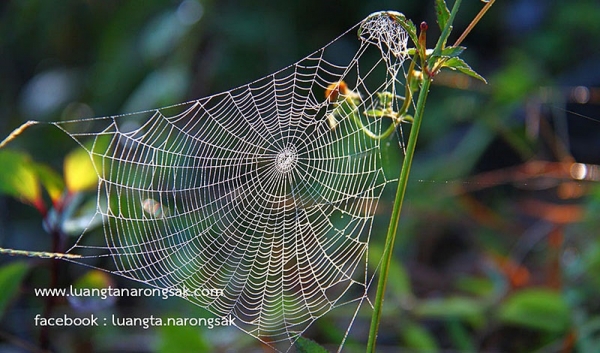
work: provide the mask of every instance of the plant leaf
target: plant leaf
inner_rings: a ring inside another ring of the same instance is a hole
[[[455,282],[456,288],[479,297],[485,297],[494,294],[494,283],[489,278],[471,277],[459,277]]]
[[[450,46],[445,48],[441,51],[441,52],[440,56],[448,58],[457,57],[467,48],[463,46]]]
[[[536,64],[530,60],[524,55],[516,55],[510,58],[511,62],[503,66],[502,69],[495,73],[491,79],[494,84],[494,99],[500,103],[507,105],[522,101],[535,90],[539,89],[539,84],[543,79],[544,75]]]
[[[507,324],[511,324],[538,330],[556,332],[562,332],[568,328],[570,319],[569,308],[563,297],[558,293],[552,290],[546,289],[525,289],[515,293],[507,299],[499,309],[498,315],[500,320]]]
[[[0,268],[0,288],[3,288],[0,292],[0,317],[2,317],[9,302],[18,292],[21,283],[28,271],[29,267],[26,262],[21,261],[10,263],[1,267]]]
[[[453,346],[457,348],[457,351],[464,352],[476,352],[471,336],[464,324],[458,321],[454,320],[450,320],[446,322],[446,330],[448,331],[449,337],[453,341]]]
[[[45,188],[48,194],[53,202],[58,200],[61,196],[64,190],[65,186],[61,176],[48,166],[40,164],[35,165],[35,170],[38,176],[40,181]]]
[[[423,301],[415,308],[415,313],[420,316],[425,318],[448,319],[454,319],[468,322],[476,326],[477,326],[485,322],[484,311],[484,305],[479,301],[475,299],[466,297],[460,297],[452,297],[440,299],[431,299]]]
[[[404,343],[407,348],[411,348],[419,351],[420,352],[437,352],[439,348],[433,335],[427,330],[420,325],[413,323],[406,323],[403,327],[401,333],[402,338]]]
[[[180,326],[164,325],[160,327],[157,347],[156,351],[159,353],[174,352],[209,352],[214,350],[209,341],[204,337],[203,332],[192,326]]]
[[[97,186],[98,178],[94,167],[87,151],[78,147],[66,156],[64,163],[64,175],[66,184],[69,191],[74,192],[89,190]]]
[[[38,177],[33,163],[27,154],[6,150],[0,151],[0,194],[6,194],[22,200],[33,205],[41,201],[41,192]]]
[[[445,67],[453,70],[457,70],[467,75],[480,80],[487,84],[487,82],[482,76],[477,73],[463,60],[457,57],[453,57],[448,59],[443,63],[442,68]]]
[[[444,29],[448,21],[450,16],[450,12],[446,4],[445,0],[436,0],[435,2],[437,21],[441,31],[442,30]]]
[[[328,353],[328,351],[323,347],[314,341],[311,340],[300,336],[296,342],[295,345],[296,348],[298,353]]]

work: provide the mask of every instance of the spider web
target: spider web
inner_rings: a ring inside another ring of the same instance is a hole
[[[289,347],[316,319],[340,305],[365,300],[370,280],[367,271],[368,244],[379,199],[386,185],[395,180],[386,176],[382,166],[381,140],[369,137],[351,117],[351,112],[339,110],[331,92],[343,98],[346,93],[339,82],[343,80],[358,98],[357,111],[364,127],[378,135],[389,127],[390,118],[365,116],[364,112],[381,108],[377,93],[390,92],[395,98],[391,106],[397,111],[403,102],[395,94],[403,92],[407,34],[385,11],[372,15],[324,47],[293,65],[249,84],[219,94],[170,107],[125,115],[53,123],[86,148],[99,177],[97,215],[103,219],[105,244],[89,244],[85,231],[68,253],[82,254],[85,261],[103,256],[111,258],[116,269],[110,272],[159,288],[176,291],[217,290],[219,295],[189,295],[184,298],[220,317],[232,315],[238,328],[272,345],[281,342]],[[339,52],[346,52],[353,47],[350,58],[341,61]]]

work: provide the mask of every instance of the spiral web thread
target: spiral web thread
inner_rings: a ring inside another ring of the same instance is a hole
[[[271,344],[291,345],[316,319],[345,303],[365,300],[370,280],[367,273],[367,253],[373,218],[384,187],[393,180],[385,175],[382,166],[381,141],[367,136],[347,112],[336,112],[334,100],[325,98],[326,90],[342,80],[360,96],[359,113],[378,108],[377,92],[404,93],[402,65],[406,58],[407,34],[386,12],[372,15],[324,47],[295,64],[249,84],[212,96],[170,107],[125,115],[54,123],[82,145],[89,153],[99,178],[97,216],[103,219],[105,244],[94,246],[83,233],[68,254],[81,254],[82,258],[70,261],[82,262],[104,256],[113,259],[116,274],[159,288],[176,290],[215,289],[222,291],[220,296],[186,296],[187,300],[220,317],[232,315],[238,327],[249,334]],[[391,123],[385,117],[368,117],[360,113],[363,124],[374,133],[381,133]],[[358,48],[350,59],[341,62],[338,53],[350,47]],[[395,99],[392,106],[397,110],[403,100]]]

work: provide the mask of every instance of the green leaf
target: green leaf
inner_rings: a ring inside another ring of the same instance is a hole
[[[441,64],[441,67],[445,67],[447,66],[446,62],[448,58],[455,58],[462,54],[466,48],[462,46],[452,46],[443,48],[439,55],[433,54],[428,57],[428,63],[432,66],[436,66]]]
[[[444,62],[442,66],[453,70],[457,70],[463,73],[487,83],[487,82],[482,76],[477,73],[463,60],[457,57],[452,57]]]
[[[61,196],[64,190],[65,186],[61,176],[49,167],[41,164],[36,164],[35,169],[40,181],[45,188],[52,201],[57,201]]]
[[[403,14],[398,12],[393,12],[391,11],[387,13],[391,17],[403,27],[407,32],[410,38],[416,46],[418,44],[418,39],[417,30],[415,24]]]
[[[421,302],[415,309],[415,313],[421,317],[425,318],[448,319],[454,319],[468,322],[476,326],[477,326],[485,322],[484,311],[484,305],[479,301],[475,299],[466,297],[448,297],[450,298],[436,299],[431,299]]]
[[[3,149],[0,153],[0,193],[6,194],[23,200],[33,205],[41,201],[40,181],[46,189],[52,200],[55,201],[59,199],[64,189],[64,184],[59,174],[46,165],[33,162],[27,154]]]
[[[451,46],[444,48],[441,52],[441,57],[451,58],[453,57],[457,57],[461,54],[463,53],[466,48],[467,47],[461,46]]]
[[[298,353],[328,353],[328,351],[323,347],[317,343],[309,339],[300,336],[296,342],[295,345],[296,349]]]
[[[450,16],[450,12],[446,4],[445,0],[436,0],[435,2],[437,21],[441,31],[442,30],[443,30],[447,24],[448,21]]]
[[[158,353],[179,352],[210,352],[215,350],[202,334],[203,332],[192,326],[173,326],[165,325],[160,327],[159,334],[159,340],[157,350]]]
[[[6,194],[25,201],[31,204],[35,204],[41,200],[41,191],[39,186],[39,182],[34,163],[30,159],[27,154],[6,150],[0,152],[0,194]]]
[[[412,323],[408,323],[403,325],[401,335],[405,346],[423,353],[428,352],[437,352],[439,348],[434,337],[425,329],[421,326],[417,324]]]
[[[455,287],[460,290],[464,291],[479,297],[485,297],[493,294],[495,289],[493,281],[488,278],[470,277],[459,277],[455,282]]]
[[[523,102],[533,92],[539,90],[539,86],[544,83],[545,74],[541,70],[539,66],[527,56],[522,54],[517,54],[510,57],[510,63],[504,65],[491,79],[493,83],[494,92],[493,97],[499,104],[506,105]]]
[[[558,293],[552,290],[546,289],[525,289],[515,293],[506,300],[499,309],[498,316],[503,323],[521,326],[537,330],[556,332],[564,332],[569,326],[570,319],[569,308],[563,297]]]
[[[451,340],[452,340],[454,347],[456,347],[458,351],[463,352],[476,352],[472,338],[471,334],[468,331],[464,324],[458,321],[454,320],[448,320],[445,325]]]
[[[29,267],[26,262],[18,261],[20,262],[14,262],[0,267],[0,288],[3,288],[0,292],[0,316],[1,318],[11,299],[16,296],[22,282],[29,269]]]

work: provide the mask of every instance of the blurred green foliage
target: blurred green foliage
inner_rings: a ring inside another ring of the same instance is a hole
[[[21,282],[27,274],[29,267],[24,261],[15,261],[0,268],[0,285],[3,290],[0,295],[0,315],[3,315],[7,307],[11,301],[19,292]]]
[[[599,232],[600,188],[597,180],[577,180],[568,172],[574,161],[592,166],[600,165],[599,69],[600,5],[596,0],[499,0],[465,42],[467,61],[490,82],[486,85],[448,73],[436,78],[427,108],[391,271],[379,344],[381,351],[422,350],[541,352],[568,351],[593,352],[600,348],[600,316],[596,298],[600,290],[600,241]],[[158,1],[75,0],[61,1],[21,0],[0,3],[0,96],[2,137],[29,119],[44,121],[111,115],[168,105],[214,93],[254,80],[292,63],[325,44],[373,11],[390,9],[400,11],[415,22],[435,22],[434,1],[371,1],[323,2],[314,0],[285,2],[249,1]],[[68,178],[81,172],[75,143],[51,126],[36,126],[27,130],[0,153],[0,221],[0,236],[4,248],[50,251],[53,229],[66,225],[50,216],[66,199],[63,178],[74,192],[85,191],[94,181]],[[69,328],[50,331],[50,347],[60,352],[93,351],[241,351],[261,344],[236,330],[183,328],[135,330]],[[40,328],[33,325],[33,317],[44,310],[45,300],[34,296],[33,289],[48,286],[52,261],[32,260],[28,264],[5,257],[1,269],[2,349],[25,350],[39,344]],[[122,298],[101,313],[125,313],[129,315],[206,315],[182,299]],[[317,342],[333,347],[343,334],[336,323],[354,314],[340,309],[322,319],[306,333]],[[373,231],[370,261],[373,269],[378,265],[393,195],[386,195]],[[87,268],[61,263],[59,286],[90,280]],[[464,28],[482,5],[477,1],[465,1],[454,27]],[[77,208],[94,206],[94,191],[78,193]],[[358,334],[349,337],[347,351],[360,351],[365,338]],[[77,310],[65,300],[57,300],[55,311],[62,312]],[[112,279],[118,287],[136,285],[117,277]],[[365,326],[369,319],[360,313],[354,325]],[[87,213],[79,209],[71,211],[74,218]]]

